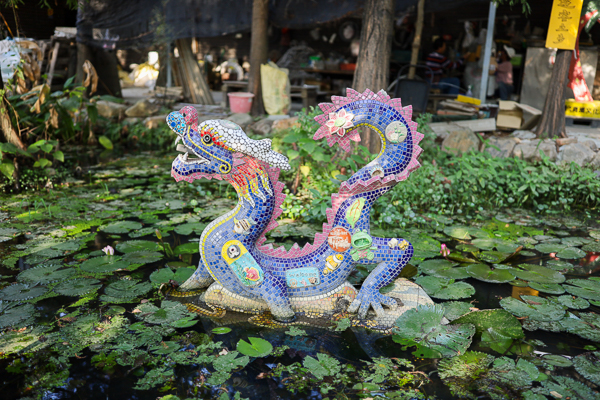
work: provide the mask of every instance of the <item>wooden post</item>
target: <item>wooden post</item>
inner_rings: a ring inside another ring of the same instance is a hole
[[[249,83],[248,87],[250,92],[254,94],[251,112],[252,116],[259,116],[265,113],[262,95],[261,85],[260,66],[267,62],[268,42],[267,30],[268,26],[268,0],[253,0],[251,38],[250,60]]]
[[[488,86],[489,73],[493,36],[495,24],[496,10],[495,2],[491,1],[489,6],[488,21],[487,28],[485,45],[483,57],[482,77],[481,80],[479,98],[483,104],[486,102]]]
[[[211,93],[197,61],[191,50],[191,39],[187,38],[188,39],[179,39],[175,41],[175,43],[179,53],[179,58],[178,59],[180,72],[183,79],[182,85],[188,87],[191,102],[197,104],[214,105],[215,103]],[[186,93],[184,89],[184,94]]]
[[[417,22],[415,30],[415,35],[413,41],[412,47],[411,60],[410,64],[414,65],[418,63],[418,57],[421,44],[421,40],[424,21],[424,8],[425,0],[419,0],[417,7]],[[414,79],[416,72],[416,67],[410,67],[409,70],[408,79]]]
[[[394,0],[365,0],[359,55],[357,63],[357,67],[353,82],[353,89],[361,92],[368,88],[375,92],[387,88],[389,77],[389,66],[393,34]],[[361,134],[362,144],[368,148],[371,153],[379,153],[381,146],[381,142],[377,134],[366,128]]]
[[[540,121],[536,130],[536,138],[566,137],[565,124],[565,115],[564,94],[567,83],[571,54],[571,50],[558,50],[556,55],[555,62],[552,72],[549,87]]]

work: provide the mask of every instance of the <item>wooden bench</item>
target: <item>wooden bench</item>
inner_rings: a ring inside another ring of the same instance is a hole
[[[300,98],[304,108],[309,109],[309,106],[317,106],[317,86],[309,85],[304,85],[300,86],[291,86],[290,98]],[[221,90],[223,94],[223,100],[221,105],[226,108],[229,107],[228,93],[238,91],[248,90],[248,81],[224,81]]]

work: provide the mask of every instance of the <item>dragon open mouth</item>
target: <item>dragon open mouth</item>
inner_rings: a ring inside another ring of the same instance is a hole
[[[178,143],[181,139],[179,136],[176,142],[177,145],[176,150],[181,152],[184,154],[178,154],[178,158],[182,163],[187,164],[207,164],[211,161],[197,154],[194,150],[189,147],[184,145],[185,144]],[[189,156],[192,155],[192,157]]]

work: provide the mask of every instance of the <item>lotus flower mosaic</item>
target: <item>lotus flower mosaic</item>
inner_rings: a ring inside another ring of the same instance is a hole
[[[383,150],[375,159],[352,175],[332,197],[332,206],[327,211],[327,221],[312,243],[301,248],[296,244],[288,251],[282,246],[265,245],[265,233],[275,228],[285,196],[283,192],[284,186],[278,179],[280,169],[290,169],[287,158],[271,149],[271,139],[251,140],[239,126],[229,121],[211,120],[198,123],[197,114],[189,107],[168,115],[167,123],[177,135],[177,149],[182,152],[172,163],[172,177],[189,182],[201,178],[225,180],[233,186],[240,198],[237,206],[208,225],[200,237],[199,246],[201,261],[195,273],[179,287],[181,291],[209,287],[202,299],[209,303],[213,301],[222,307],[253,312],[268,309],[278,321],[292,321],[297,313],[322,312],[333,303],[323,300],[341,297],[351,301],[347,311],[363,317],[372,306],[377,316],[387,315],[383,307],[397,308],[394,298],[381,294],[379,290],[393,281],[413,256],[413,247],[405,239],[372,237],[370,233],[370,213],[373,203],[420,166],[417,160],[422,150],[417,144],[423,139],[412,119],[412,107],[402,107],[400,99],[391,99],[383,90],[376,94],[369,90],[360,93],[348,88],[346,97],[333,96],[332,103],[319,104],[323,114],[315,118],[321,125],[313,139],[326,138],[330,146],[336,143],[349,152],[351,141],[361,141],[355,129],[365,125],[377,132],[382,141]],[[357,264],[371,264],[375,266],[358,292],[347,280]]]

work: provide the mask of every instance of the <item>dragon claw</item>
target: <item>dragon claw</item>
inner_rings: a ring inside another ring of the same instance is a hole
[[[385,311],[381,305],[384,305],[395,311],[398,305],[396,300],[388,296],[379,293],[378,289],[366,288],[362,288],[356,298],[350,305],[347,312],[354,313],[358,311],[359,318],[364,319],[371,305],[379,318],[385,315]]]

